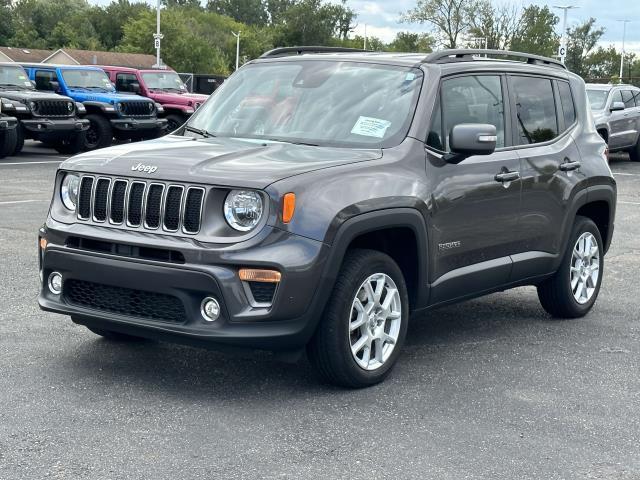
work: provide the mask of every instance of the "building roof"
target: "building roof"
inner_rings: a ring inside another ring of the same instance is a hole
[[[55,52],[52,50],[30,49],[14,47],[8,47],[0,46],[0,52],[10,59],[15,62],[32,62],[39,63]]]
[[[151,69],[156,62],[156,57],[149,54],[114,52],[70,49],[66,48],[52,53],[49,57],[53,57],[57,52],[62,52],[81,65],[109,65],[145,69]]]

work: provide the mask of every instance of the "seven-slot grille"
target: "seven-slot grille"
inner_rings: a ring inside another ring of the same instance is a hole
[[[73,115],[73,109],[70,111],[68,106],[69,102],[68,100],[38,100],[34,102],[35,106],[33,113],[38,116],[53,117],[68,117]]]
[[[205,194],[205,189],[201,187],[137,180],[117,179],[106,177],[82,176],[80,184],[77,209],[77,216],[79,220],[122,225],[132,228],[141,228],[149,230],[162,230],[170,232],[182,232],[188,234],[196,234],[200,231]]]
[[[154,103],[147,101],[122,101],[121,104],[121,113],[126,116],[149,116],[153,113],[154,109]]]

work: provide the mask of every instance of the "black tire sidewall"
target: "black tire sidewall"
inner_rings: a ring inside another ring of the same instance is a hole
[[[167,122],[167,127],[166,129],[168,134],[172,133],[185,123],[186,119],[181,115],[174,113],[166,115]],[[175,127],[170,124],[174,123]]]
[[[14,152],[17,140],[17,127],[5,130],[0,132],[0,159],[10,155]]]
[[[107,147],[111,145],[113,137],[113,132],[109,120],[98,114],[90,114],[85,117],[90,121],[90,128],[85,134],[85,148],[88,150],[92,150]],[[96,131],[97,137],[97,141],[94,145],[89,143],[89,132],[92,128]]]

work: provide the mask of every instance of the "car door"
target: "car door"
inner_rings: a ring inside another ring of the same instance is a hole
[[[611,150],[614,150],[631,146],[635,136],[635,132],[633,124],[633,118],[629,110],[625,106],[625,110],[614,111],[610,111],[608,122],[610,130],[608,143]],[[612,93],[609,100],[608,109],[612,107],[615,102],[619,102],[624,103],[621,89],[615,89]]]
[[[638,92],[630,89],[622,89],[622,96],[625,106],[625,117],[628,121],[627,127],[631,137],[628,140],[628,146],[632,146],[636,144],[640,130],[640,108],[638,108],[636,101],[637,100]]]
[[[430,276],[431,290],[430,303],[434,304],[487,291],[507,282],[511,266],[509,255],[516,250],[513,235],[518,225],[521,183],[519,179],[520,159],[510,145],[510,126],[504,117],[507,110],[505,77],[498,74],[466,74],[446,78],[441,82],[438,104],[432,116],[432,124],[427,139],[427,178],[430,185],[430,198],[426,199],[431,208],[430,246],[431,250]],[[480,123],[496,125],[497,148],[494,154],[468,157],[458,164],[447,163],[448,138],[453,126],[466,123]]]
[[[575,184],[586,177],[580,171],[580,154],[570,133],[576,122],[576,111],[570,84],[565,81],[541,76],[509,75],[509,90],[511,97],[514,139],[521,161],[522,205],[518,236],[521,242],[519,248],[522,252],[513,256],[512,281],[517,281],[533,276],[551,272],[554,258],[563,251],[562,230],[571,202]]]

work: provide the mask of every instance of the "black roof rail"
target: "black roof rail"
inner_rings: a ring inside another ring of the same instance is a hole
[[[300,55],[310,53],[344,53],[348,52],[371,53],[371,51],[354,48],[319,46],[296,46],[294,47],[281,47],[273,49],[262,54],[260,58],[274,57],[292,55]]]
[[[526,63],[531,64],[545,65],[565,69],[567,68],[563,63],[558,60],[547,57],[531,54],[506,50],[486,49],[450,49],[436,52],[429,54],[423,59],[423,63],[447,63],[459,61],[468,61],[477,60],[473,58],[482,55],[509,57],[517,57],[526,59]]]

